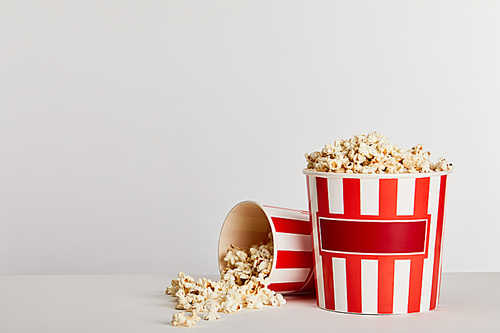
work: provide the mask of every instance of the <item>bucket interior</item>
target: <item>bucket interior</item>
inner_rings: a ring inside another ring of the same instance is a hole
[[[259,242],[267,243],[268,239],[268,235],[272,230],[268,218],[260,205],[254,202],[243,202],[236,205],[228,214],[225,220],[220,233],[218,249],[219,269],[221,272],[228,264],[223,260],[227,253],[227,249],[233,244],[238,246],[243,249],[248,250],[251,245],[261,243]]]

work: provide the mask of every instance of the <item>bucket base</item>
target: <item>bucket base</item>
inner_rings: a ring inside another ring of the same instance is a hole
[[[355,312],[351,312],[338,310],[334,310],[323,307],[318,306],[318,308],[325,311],[348,315],[361,315],[372,316],[376,316],[385,315],[383,316],[390,315],[403,315],[414,314],[430,312],[431,311],[435,309],[430,310],[426,310],[415,312],[407,312],[403,313],[399,312],[393,313],[371,313]]]

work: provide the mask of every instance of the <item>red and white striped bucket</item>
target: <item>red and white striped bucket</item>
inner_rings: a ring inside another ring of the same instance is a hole
[[[306,176],[311,217],[316,280],[317,302],[320,308],[342,312],[369,314],[397,314],[428,311],[438,306],[441,274],[447,181],[450,171],[431,173],[407,174],[344,174],[315,172],[304,170]]]
[[[268,233],[272,233],[274,245],[273,262],[270,274],[270,289],[285,294],[314,291],[312,246],[310,232],[310,219],[307,211],[267,206],[254,201],[245,201],[239,203],[231,209],[226,218],[220,233],[218,253],[220,272],[227,266],[223,260],[231,243],[247,249],[252,245],[261,242],[268,243]]]

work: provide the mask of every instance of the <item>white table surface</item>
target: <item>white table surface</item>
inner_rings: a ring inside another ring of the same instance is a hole
[[[176,274],[170,275],[94,275],[0,276],[0,333],[30,332],[50,333],[89,332],[180,332],[186,329],[207,332],[258,332],[262,331],[281,332],[329,331],[334,332],[478,332],[500,332],[500,273],[445,273],[442,278],[441,303],[438,309],[424,313],[404,315],[361,315],[343,314],[322,310],[316,307],[314,296],[288,296],[286,306],[279,308],[266,307],[260,310],[246,310],[233,314],[222,314],[218,321],[199,321],[196,327],[186,328],[173,327],[170,323],[175,304],[174,298],[164,294],[165,287]]]

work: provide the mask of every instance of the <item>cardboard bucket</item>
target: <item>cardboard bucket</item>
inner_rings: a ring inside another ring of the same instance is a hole
[[[365,314],[397,314],[428,311],[438,307],[440,287],[447,183],[449,171],[430,173],[406,174],[345,174],[316,172],[305,170],[311,218],[316,281],[317,303],[320,308],[342,312]]]
[[[226,266],[224,258],[231,243],[247,250],[252,244],[267,243],[270,232],[274,243],[273,261],[270,273],[270,289],[285,294],[304,292],[309,292],[314,290],[312,246],[311,242],[309,213],[305,211],[263,205],[254,201],[243,201],[233,207],[226,217],[220,233],[218,250],[219,268],[221,272]]]

